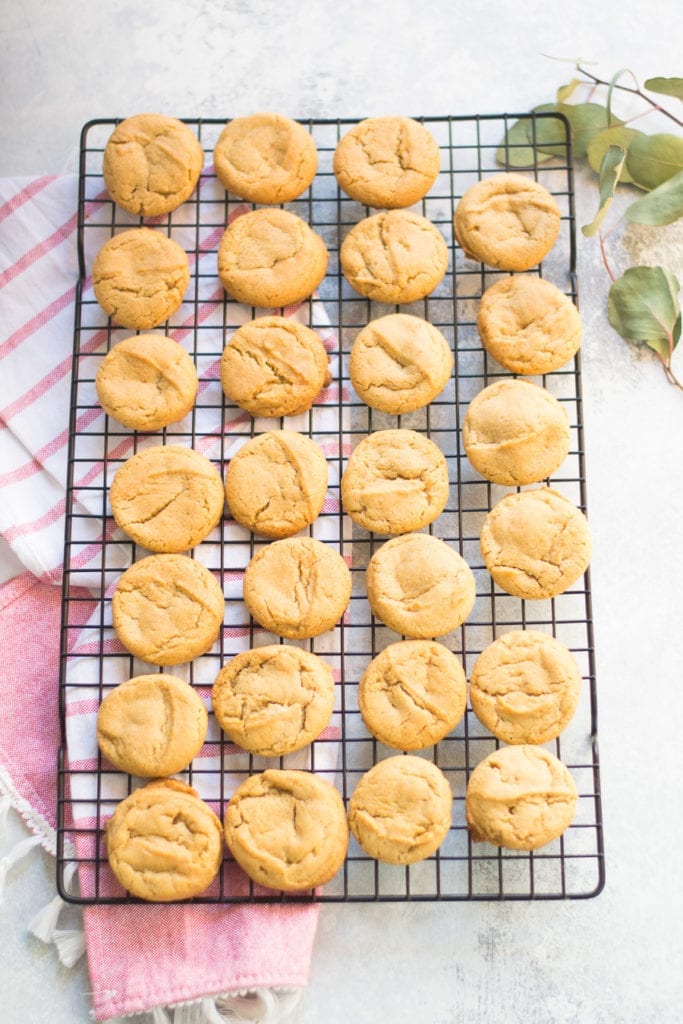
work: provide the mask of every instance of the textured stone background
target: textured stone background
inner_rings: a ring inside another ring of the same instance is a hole
[[[294,1017],[298,1024],[457,1024],[670,1024],[681,1020],[683,936],[680,864],[683,844],[678,747],[682,715],[680,596],[683,573],[683,477],[678,446],[683,435],[683,394],[670,387],[650,354],[633,352],[610,330],[604,310],[608,283],[595,242],[579,236],[580,298],[586,331],[583,354],[589,509],[596,550],[592,564],[607,862],[607,890],[596,900],[563,904],[330,905],[323,907],[310,984]],[[673,44],[683,28],[673,0],[576,2],[529,0],[523,5],[437,0],[428,5],[401,0],[300,3],[293,0],[150,0],[143,6],[131,2],[4,0],[0,44],[1,175],[75,171],[80,127],[87,119],[156,109],[182,116],[234,116],[270,107],[295,116],[362,116],[381,113],[436,114],[517,111],[551,99],[557,86],[571,78],[571,67],[542,55],[593,59],[602,78],[627,65],[640,77],[682,74]],[[53,952],[25,934],[25,922],[53,894],[53,864],[37,853],[12,871],[2,909],[3,954],[0,962],[3,1020],[17,1024],[87,1024],[89,979],[83,961],[71,972],[60,967]],[[682,224],[663,230],[632,227],[622,235],[615,266],[661,262],[682,274]],[[597,195],[593,177],[577,174],[578,224],[592,219]],[[25,833],[13,814],[2,847]]]

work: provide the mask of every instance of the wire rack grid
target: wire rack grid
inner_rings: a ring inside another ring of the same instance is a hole
[[[121,647],[111,627],[111,593],[121,570],[146,554],[115,528],[106,497],[113,474],[130,455],[151,445],[175,442],[203,450],[221,471],[239,446],[257,433],[283,425],[301,431],[320,443],[330,466],[330,486],[323,512],[307,532],[337,548],[351,567],[353,586],[348,612],[333,631],[301,644],[331,663],[336,679],[336,705],[329,728],[307,749],[283,759],[258,758],[230,745],[211,715],[207,742],[183,776],[222,816],[233,788],[250,774],[274,766],[314,769],[336,785],[347,802],[363,772],[392,752],[367,733],[358,711],[357,684],[370,659],[399,637],[372,617],[365,594],[364,571],[373,552],[384,540],[354,526],[340,508],[339,483],[347,456],[359,439],[377,429],[400,426],[421,431],[437,443],[447,458],[451,488],[447,506],[428,531],[455,546],[474,572],[478,597],[468,621],[441,641],[461,658],[468,678],[477,656],[494,638],[513,628],[533,628],[553,634],[571,649],[583,676],[582,698],[574,718],[560,738],[547,746],[568,765],[580,791],[576,818],[564,835],[540,850],[525,854],[471,841],[464,821],[465,790],[470,771],[499,744],[468,709],[461,724],[438,744],[419,753],[439,765],[453,789],[453,823],[437,854],[407,868],[372,861],[352,839],[344,866],[323,891],[283,894],[254,887],[227,854],[217,881],[195,903],[330,901],[497,900],[581,898],[598,894],[605,881],[597,732],[597,713],[589,573],[564,594],[552,600],[525,602],[495,587],[483,563],[478,541],[485,514],[509,489],[484,481],[471,467],[462,448],[460,426],[469,401],[486,385],[509,374],[484,353],[476,329],[476,307],[483,291],[503,274],[465,259],[452,234],[453,212],[467,187],[529,151],[534,161],[523,170],[550,189],[563,212],[558,242],[536,273],[552,281],[576,302],[574,197],[568,126],[559,114],[526,115],[529,141],[553,119],[555,139],[543,162],[506,132],[521,114],[419,118],[435,136],[441,151],[441,171],[431,191],[415,208],[435,224],[449,243],[449,268],[441,284],[423,301],[393,308],[362,298],[346,283],[339,266],[339,247],[350,227],[372,211],[340,193],[331,167],[335,146],[356,119],[302,121],[316,142],[320,165],[311,189],[285,207],[303,218],[326,240],[329,268],[317,295],[295,312],[325,339],[333,379],[309,413],[281,420],[254,419],[225,400],[217,370],[226,339],[243,321],[267,311],[243,308],[226,296],[217,277],[215,252],[228,220],[250,206],[224,192],[210,166],[214,144],[226,121],[186,118],[204,146],[207,162],[194,195],[172,214],[144,222],[176,239],[188,252],[193,274],[182,308],[160,329],[184,345],[195,361],[200,382],[197,402],[186,419],[155,434],[132,433],[104,415],[97,401],[93,380],[103,355],[128,333],[112,325],[95,301],[88,275],[96,251],[112,234],[143,222],[114,206],[102,180],[102,150],[117,120],[94,120],[84,126],[81,142],[78,223],[80,278],[77,288],[66,512],[60,688],[61,745],[58,778],[58,889],[68,902],[101,904],[133,901],[114,881],[107,862],[102,829],[117,803],[141,782],[114,770],[96,748],[95,719],[100,700],[122,680],[151,670]],[[400,418],[379,413],[358,400],[349,382],[349,352],[357,332],[373,318],[400,310],[425,318],[440,329],[453,347],[457,368],[443,393],[428,407]],[[213,648],[189,665],[175,667],[210,705],[211,683],[224,663],[241,650],[278,641],[252,622],[241,599],[241,578],[248,560],[265,544],[226,516],[213,533],[192,552],[222,583],[226,601],[225,626]],[[569,416],[572,440],[569,457],[549,483],[586,511],[580,356],[538,381],[561,401]]]

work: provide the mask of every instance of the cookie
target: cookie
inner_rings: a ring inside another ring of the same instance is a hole
[[[221,360],[221,384],[227,398],[254,416],[277,417],[300,414],[310,409],[323,388],[329,383],[328,356],[320,337],[311,329],[291,318],[279,316],[257,318],[246,323],[236,331],[224,349]]]
[[[207,710],[197,692],[181,678],[164,674],[151,674],[133,677],[107,693],[100,706],[97,718],[97,739],[100,750],[115,768],[133,775],[149,778],[173,775],[184,770],[203,746],[208,726]]]
[[[562,834],[573,820],[578,795],[575,783],[566,767],[543,747],[531,745],[504,746],[495,751],[476,766],[468,782],[465,805],[468,828],[473,841],[486,841],[498,846],[519,850],[536,850]]]
[[[375,319],[360,331],[351,348],[349,368],[350,380],[357,394],[368,405],[383,412],[398,415],[414,411],[427,405],[443,390],[453,372],[454,358],[449,344],[438,329],[419,317],[398,313]]]
[[[448,250],[445,240],[436,227],[424,217],[406,210],[393,210],[373,215],[360,221],[347,234],[341,246],[340,257],[342,271],[349,284],[362,295],[378,302],[396,304],[407,303],[423,298],[435,289],[445,275],[448,264]]]
[[[315,442],[302,434],[289,430],[275,430],[256,436],[245,444],[230,461],[225,476],[225,489],[228,506],[234,520],[256,533],[271,538],[289,537],[312,523],[322,510],[328,483],[328,466],[324,454]]]
[[[107,190],[116,204],[131,213],[145,217],[158,216],[174,210],[189,198],[196,186],[204,163],[204,152],[198,139],[188,126],[175,118],[158,114],[139,114],[126,119],[116,126],[105,147],[102,171]]]
[[[478,329],[484,348],[502,366],[516,374],[535,375],[549,373],[565,365],[579,349],[582,338],[582,323],[576,306],[561,290],[548,281],[534,276],[525,275],[504,278],[487,289],[482,296],[477,319]]]
[[[352,833],[365,852],[375,859],[391,864],[402,865],[415,863],[432,855],[445,839],[451,824],[453,798],[449,783],[439,768],[431,762],[413,755],[399,755],[382,760],[362,776],[349,802],[349,822]]]
[[[218,273],[224,288],[232,298],[254,307],[279,308],[302,301],[310,296],[323,279],[327,268],[328,254],[324,241],[301,218],[290,212],[275,207],[248,212],[236,218],[222,236],[218,249]]]
[[[344,510],[355,522],[366,529],[382,534],[399,534],[422,528],[437,518],[448,501],[449,488],[447,462],[436,444],[423,435],[409,429],[388,429],[370,434],[357,445],[349,458],[341,479],[341,497]]]
[[[224,598],[221,586],[209,570],[185,554],[156,554],[133,563],[119,578],[112,599],[113,627],[120,642],[135,656],[156,665],[173,665],[190,661],[209,649],[218,636],[224,618]]]
[[[177,553],[191,549],[202,541],[221,520],[224,504],[223,483],[220,474],[208,459],[193,449],[175,445],[166,445],[146,449],[129,458],[115,473],[110,486],[110,504],[115,521],[135,542],[154,552]]]
[[[110,867],[121,884],[131,895],[148,901],[163,902],[188,899],[205,891],[218,874],[223,860],[223,836],[220,820],[191,787],[173,778],[151,782],[132,793],[120,803],[106,825],[105,837]]]
[[[244,601],[251,615],[262,627],[280,636],[291,639],[302,639],[314,637],[333,628],[345,611],[351,597],[351,574],[343,558],[329,545],[310,537],[297,537],[276,541],[262,548],[248,563],[244,577]]]
[[[227,124],[218,138],[214,151],[214,163],[217,176],[227,190],[239,197],[257,204],[276,204],[288,202],[298,197],[312,184],[317,168],[317,150],[311,134],[299,123],[279,114],[264,112],[234,119]]]
[[[217,721],[232,742],[256,755],[267,757],[278,757],[297,751],[315,740],[330,722],[334,704],[334,681],[331,667],[314,653],[290,645],[269,645],[240,653],[221,669],[215,681],[212,692],[212,703]]]
[[[168,319],[181,305],[190,281],[189,261],[186,253],[177,242],[158,231],[143,227],[127,230],[116,235],[104,244],[95,257],[92,269],[93,290],[98,303],[115,324],[133,330],[145,330],[159,325]]]
[[[591,551],[591,538],[586,518],[572,502],[552,488],[544,487],[508,495],[495,505],[487,515],[481,533],[480,544],[486,567],[497,584],[508,593],[524,599],[542,599],[554,597],[564,592],[583,575],[589,563]]]
[[[473,711],[482,724],[505,744],[541,744],[556,738],[565,728],[576,710],[581,690],[581,673],[570,651],[558,640],[551,635],[531,630],[519,630],[505,633],[484,649],[475,662],[470,679],[470,697]]]
[[[444,645],[428,640],[408,640],[391,644],[372,660],[359,681],[358,702],[362,718],[369,731],[385,745],[401,750],[418,750],[436,743],[453,730],[463,717],[466,704],[466,677],[460,661]]]
[[[514,379],[502,379],[490,385],[477,394],[468,407],[462,426],[463,445],[470,463],[482,476],[495,483],[512,486],[534,483],[547,478],[557,470],[568,454],[570,441],[570,429],[567,415],[561,403],[543,388],[531,382]]]
[[[424,639],[445,635],[463,623],[473,608],[476,595],[474,577],[469,567],[459,554],[446,542],[427,534],[412,533],[396,537],[379,547],[370,560],[366,575],[367,596],[373,615],[390,628],[408,637]]]
[[[456,208],[454,219],[455,236],[466,257],[501,270],[524,271],[539,264],[555,244],[560,229],[561,213],[555,199],[542,185],[532,179],[516,173],[502,173],[482,180],[466,191]]]
[[[234,858],[252,880],[265,887],[285,891],[297,891],[314,888],[329,882],[343,864],[348,845],[348,825],[343,801],[338,791],[321,777],[307,771],[270,769],[259,774],[253,775],[240,785],[229,802],[224,823],[226,842]]]
[[[180,420],[193,408],[198,388],[198,377],[192,358],[179,343],[163,335],[142,334],[126,338],[112,347],[102,361],[96,375],[95,383],[99,401],[106,413],[127,428],[140,431],[155,431]]]
[[[333,168],[340,188],[352,198],[368,206],[383,208],[401,208],[410,206],[422,198],[429,190],[438,176],[440,168],[440,152],[437,142],[426,126],[410,118],[398,116],[384,116],[365,119],[348,131],[337,144],[333,160]]]

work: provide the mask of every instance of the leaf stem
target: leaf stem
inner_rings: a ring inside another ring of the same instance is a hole
[[[611,234],[611,230],[606,236],[601,231],[599,234],[599,241],[601,254],[603,263],[612,283],[614,283],[616,279],[608,260],[605,245],[605,241],[609,234]]]
[[[656,354],[663,368],[665,374],[669,383],[681,390],[683,390],[683,385],[676,376],[671,366],[670,357],[666,360],[658,351]]]
[[[634,88],[615,82],[613,87],[639,96],[653,108],[672,120],[681,127],[683,127],[683,121],[678,118],[672,113],[653,100],[638,87]],[[585,76],[597,86],[601,85],[609,87],[610,83],[594,75],[579,64],[576,64],[576,70]]]

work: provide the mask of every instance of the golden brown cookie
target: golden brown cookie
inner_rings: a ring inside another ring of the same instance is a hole
[[[467,257],[499,269],[515,271],[524,271],[536,266],[552,248],[558,236],[561,219],[560,209],[552,195],[539,183],[523,175],[514,173],[502,173],[482,180],[466,191],[455,210],[454,228],[457,241]]]
[[[244,577],[244,601],[251,615],[261,626],[280,636],[291,639],[311,638],[332,629],[344,612],[351,597],[351,574],[343,558],[329,545],[310,537],[297,537],[276,541],[262,548],[248,563]]]
[[[198,389],[198,376],[192,359],[180,343],[164,335],[141,334],[127,338],[114,345],[104,358],[97,372],[95,383],[100,403],[107,414],[129,429],[144,431],[155,431],[180,420],[192,409]]]
[[[407,303],[423,298],[435,289],[446,273],[448,262],[448,250],[445,240],[436,227],[424,217],[406,210],[394,210],[369,216],[352,227],[342,243],[340,254],[341,268],[348,283],[363,296],[384,303]]]
[[[382,545],[373,555],[368,565],[366,576],[367,595],[373,614],[390,628],[408,637],[424,639],[445,635],[462,624],[471,612],[476,597],[474,577],[469,567],[455,549],[442,540],[427,534],[412,533],[396,537]]]
[[[342,137],[335,150],[333,168],[340,188],[352,198],[371,207],[390,208],[408,207],[420,200],[429,190],[436,179],[440,169],[440,152],[437,142],[426,126],[410,118],[399,116],[384,116],[365,119],[354,126]]]
[[[151,674],[133,677],[107,693],[100,706],[97,718],[97,739],[101,752],[118,770],[146,778],[168,776],[183,771],[201,749],[207,732],[208,718],[206,709],[197,692],[181,678],[165,674]]]
[[[314,521],[322,509],[328,485],[328,466],[323,452],[313,440],[295,431],[287,430],[275,430],[257,436],[246,443],[230,461],[225,475],[225,489],[228,506],[234,519],[255,533],[272,538],[281,538],[293,535]]]
[[[154,552],[177,553],[188,550],[200,543],[221,520],[224,504],[223,483],[219,473],[210,460],[193,449],[175,445],[165,445],[146,449],[129,458],[115,473],[110,486],[110,504],[115,521],[135,542]]]
[[[415,431],[406,429],[388,429],[370,434],[359,443],[350,456],[341,480],[341,497],[344,510],[353,520],[366,529],[382,534],[399,534],[422,528],[437,518],[445,507],[449,493],[448,470],[445,458],[435,442]]]
[[[468,407],[462,426],[463,444],[470,463],[482,476],[496,483],[511,486],[528,484],[541,481],[556,471],[569,453],[570,429],[567,415],[561,403],[543,388],[531,382],[514,379],[502,379],[490,385],[477,394]]]
[[[254,416],[277,417],[299,414],[308,410],[329,381],[327,353],[319,336],[308,327],[291,318],[278,316],[255,318],[238,329],[225,347],[221,360],[221,382],[224,393],[233,402]]]
[[[204,152],[198,139],[188,126],[175,118],[158,114],[139,114],[125,119],[116,126],[105,147],[103,158],[103,173],[105,184],[115,203],[130,213],[151,217],[167,213],[175,209],[188,199],[194,190],[204,163]]]
[[[343,864],[348,845],[348,824],[341,795],[331,784],[319,776],[307,771],[269,769],[260,774],[253,775],[240,785],[229,802],[225,818],[225,838],[233,857],[253,881],[265,887],[285,891],[296,891],[314,888],[329,882]]]
[[[214,163],[217,176],[227,190],[239,197],[258,204],[277,204],[291,201],[303,193],[313,181],[317,167],[317,150],[311,134],[299,123],[279,114],[264,112],[234,119],[227,124],[219,137],[214,150]]]
[[[539,375],[554,371],[569,361],[580,347],[582,336],[582,323],[577,309],[571,299],[550,282],[535,276],[525,275],[504,278],[487,289],[481,299],[477,323],[483,346],[494,359],[511,372],[526,375]]]
[[[470,697],[473,711],[484,726],[503,742],[509,744],[529,743],[540,744],[556,738],[564,729],[576,711],[581,689],[581,673],[571,653],[562,643],[551,635],[532,630],[519,630],[505,633],[483,650],[475,662],[470,680]]]
[[[297,751],[315,740],[329,723],[334,704],[334,681],[331,667],[314,653],[289,645],[269,645],[240,653],[221,669],[213,685],[212,702],[217,721],[232,742],[259,756],[278,757]]]
[[[217,875],[223,861],[223,838],[220,820],[191,787],[175,779],[164,779],[151,782],[132,793],[120,803],[106,825],[106,841],[109,864],[120,883],[134,896],[150,901],[163,902],[188,899],[205,891]]]
[[[448,833],[451,823],[453,797],[449,783],[439,768],[431,762],[414,755],[399,755],[382,760],[362,776],[349,802],[349,822],[352,833],[360,845],[371,857],[390,864],[411,864],[431,856],[439,847]]]
[[[322,281],[327,268],[328,254],[324,241],[299,217],[285,210],[270,208],[252,211],[237,217],[224,233],[218,248],[218,273],[224,288],[232,298],[251,306],[265,308],[281,308],[308,298]]]
[[[518,850],[533,850],[543,846],[563,833],[574,818],[578,794],[575,783],[566,767],[543,747],[531,745],[505,746],[495,751],[476,766],[469,779],[466,795],[466,814],[469,831],[474,841],[487,841],[495,845]]]
[[[408,640],[391,644],[372,660],[359,681],[358,702],[362,718],[369,731],[385,745],[401,750],[418,750],[436,743],[453,730],[463,717],[466,705],[466,677],[460,661],[443,644],[427,640]]]
[[[421,318],[399,313],[381,317],[372,321],[360,331],[353,344],[350,355],[349,372],[352,385],[359,396],[366,404],[383,412],[398,415],[414,411],[430,403],[446,385],[453,370],[454,358],[449,344],[439,330]]]
[[[541,599],[553,597],[565,591],[584,574],[589,562],[591,551],[591,538],[586,518],[572,502],[552,488],[544,487],[508,495],[495,505],[486,516],[480,539],[482,553],[487,568],[498,585],[512,595],[526,599]]]
[[[143,227],[131,229],[117,234],[102,246],[95,258],[92,269],[93,290],[98,303],[115,324],[134,330],[145,330],[159,325],[169,318],[181,305],[190,280],[189,260],[186,253],[177,242],[158,231]]]
[[[224,612],[224,598],[221,586],[209,570],[184,554],[157,554],[138,560],[120,576],[112,598],[113,627],[121,643],[135,656],[156,665],[173,665],[190,661],[210,648],[222,627]]]

